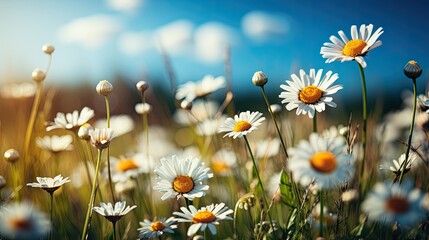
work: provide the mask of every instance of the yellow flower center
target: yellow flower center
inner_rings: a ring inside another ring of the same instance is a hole
[[[150,230],[153,231],[162,231],[165,227],[165,225],[161,222],[155,221],[157,222],[153,222],[150,227]]]
[[[33,226],[32,222],[30,220],[26,219],[13,219],[9,222],[9,226],[13,229],[17,231],[28,231],[32,230]]]
[[[247,130],[251,128],[252,125],[249,122],[245,121],[241,120],[243,121],[239,121],[235,123],[233,130],[235,132],[242,132]]]
[[[348,41],[344,47],[342,52],[345,56],[354,57],[358,56],[363,55],[362,51],[367,45],[368,44],[364,41],[360,39],[355,39],[355,40]]]
[[[314,86],[306,86],[300,91],[299,95],[299,99],[303,102],[309,104],[317,103],[320,99],[322,97],[323,93],[318,87]]]
[[[224,161],[219,161],[220,160],[216,161],[213,161],[212,164],[212,168],[213,172],[217,173],[221,173],[226,171],[230,168],[229,167]]]
[[[404,213],[408,211],[410,206],[409,205],[408,201],[403,197],[399,196],[393,196],[387,201],[385,206],[388,211],[395,214],[400,214]]]
[[[176,192],[181,193],[187,193],[191,191],[194,187],[194,183],[192,179],[188,176],[178,176],[173,182],[173,188]]]
[[[323,151],[321,152],[315,153],[310,159],[310,163],[313,168],[314,169],[319,172],[324,173],[329,173],[336,169],[337,161],[335,156],[332,152]]]
[[[125,172],[129,170],[135,169],[139,168],[138,167],[134,161],[133,159],[122,159],[124,160],[119,160],[116,165],[118,171],[123,172]]]
[[[216,216],[211,212],[206,210],[202,210],[202,211],[197,212],[194,216],[192,220],[195,223],[210,223],[216,220]]]

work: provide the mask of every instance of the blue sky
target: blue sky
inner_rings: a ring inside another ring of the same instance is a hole
[[[103,79],[111,80],[118,74],[123,74],[131,81],[136,82],[143,79],[165,79],[159,85],[168,85],[159,46],[160,41],[169,54],[179,84],[188,81],[197,81],[207,74],[224,75],[224,67],[222,59],[224,43],[230,45],[233,76],[233,90],[238,94],[252,94],[255,90],[250,79],[255,71],[262,70],[269,76],[267,90],[277,95],[280,91],[279,85],[293,73],[298,73],[299,69],[321,68],[339,73],[338,83],[344,85],[343,95],[360,97],[360,81],[356,62],[326,64],[320,53],[320,47],[341,29],[350,36],[350,25],[373,24],[375,28],[383,27],[384,32],[380,39],[384,44],[368,54],[366,71],[369,93],[373,95],[410,87],[411,83],[404,78],[402,70],[407,61],[414,59],[425,69],[419,85],[424,87],[428,75],[426,69],[429,65],[429,21],[425,20],[429,5],[425,0],[409,1],[311,1],[307,0],[295,1],[270,0],[266,1],[226,1],[145,0],[51,1],[45,0],[31,1],[0,1],[0,66],[1,82],[30,79],[32,70],[36,67],[45,68],[47,57],[41,53],[41,46],[45,43],[52,43],[56,48],[50,73],[46,83],[66,86],[87,82],[94,84]]]

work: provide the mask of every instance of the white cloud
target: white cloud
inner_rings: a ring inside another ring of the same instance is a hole
[[[242,28],[245,34],[249,37],[256,41],[261,42],[266,41],[279,36],[283,36],[289,32],[289,23],[287,15],[277,14],[270,14],[265,12],[257,11],[253,11],[246,14],[242,19]]]
[[[143,6],[144,1],[142,0],[107,0],[107,5],[114,10],[127,13],[135,13],[142,4]]]
[[[238,42],[237,37],[233,29],[223,24],[216,22],[209,22],[198,27],[195,31],[194,37],[195,45],[196,56],[201,60],[208,63],[213,63],[218,62],[223,60],[224,55],[226,47],[236,44],[237,40]]]
[[[161,47],[169,53],[172,54],[186,52],[188,52],[191,47],[192,41],[193,25],[190,21],[184,20],[178,20],[158,28],[154,34],[154,37],[158,47]]]
[[[117,34],[122,28],[120,23],[114,18],[110,16],[104,15],[94,15],[92,16],[80,18],[73,20],[60,28],[59,33],[59,38],[65,43],[75,43],[80,44],[88,48],[98,48],[105,44],[109,40]]]
[[[137,55],[143,52],[151,49],[154,48],[154,44],[151,33],[149,32],[127,32],[122,34],[121,34],[118,41],[119,47],[123,52],[129,55]]]

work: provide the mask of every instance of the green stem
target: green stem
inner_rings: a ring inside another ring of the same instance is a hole
[[[317,112],[314,113],[313,122],[313,132],[317,133]]]
[[[49,239],[52,239],[52,233],[54,228],[53,217],[53,202],[54,196],[53,198],[53,193],[49,193],[50,195],[50,215],[51,225],[51,229],[49,235]]]
[[[116,240],[116,222],[112,222],[113,226],[113,236],[114,234],[113,239]]]
[[[411,147],[412,138],[414,126],[416,110],[417,100],[417,91],[416,80],[414,77],[413,82],[413,88],[414,98],[413,105],[412,120],[411,122],[409,134],[407,146],[405,157],[405,159],[402,165],[402,168],[399,180],[399,184],[401,184],[403,177],[403,176],[405,173],[406,167],[408,163],[408,160]]]
[[[324,234],[323,232],[323,228],[324,214],[323,209],[324,211],[324,201],[323,190],[320,190],[319,194],[320,202],[320,209],[319,220],[320,226],[319,233],[319,237],[322,237],[322,239]]]
[[[92,209],[95,199],[95,191],[97,187],[97,185],[98,175],[101,163],[102,149],[98,149],[97,163],[96,166],[93,182],[91,191],[90,200],[89,202],[83,229],[82,233],[81,240],[85,240],[86,234],[87,234],[88,226],[90,220],[90,216],[92,211]]]
[[[18,167],[15,162],[11,164],[12,172],[13,187],[16,201],[19,202],[20,197],[19,194],[20,177]]]
[[[112,198],[112,199],[115,204],[115,197],[113,185],[111,173],[110,160],[110,149],[108,146],[107,151],[107,165],[108,173],[109,185]],[[107,96],[104,96],[105,100],[106,108],[106,112],[107,128],[110,128],[110,109],[109,102]]]
[[[31,112],[30,117],[26,131],[24,145],[24,162],[26,163],[28,162],[29,154],[30,143],[32,138],[32,135],[36,118],[42,95],[43,89],[43,87],[42,82],[37,82],[37,88],[36,93]]]
[[[235,206],[233,220],[233,230],[234,234],[233,239],[238,239],[237,223],[237,215],[239,203],[237,202]],[[249,210],[250,212],[250,209]]]
[[[362,134],[362,150],[363,148],[362,156],[360,173],[359,182],[361,187],[363,187],[363,178],[365,166],[366,154],[366,150],[367,130],[367,98],[366,83],[364,71],[361,65],[358,62],[358,65],[360,73],[362,86],[362,104],[363,110],[362,115],[363,119]],[[361,190],[360,195],[361,197],[362,192]]]
[[[261,178],[258,171],[254,156],[253,155],[250,145],[246,136],[244,135],[243,137],[247,146],[248,150],[252,160],[254,169],[258,179],[258,183],[262,191],[262,195],[264,203],[267,209],[267,213],[269,218],[271,227],[273,231],[274,235],[276,235],[270,212],[270,210],[268,207],[268,202],[265,195],[265,191],[263,186]],[[276,236],[275,238],[277,239]]]

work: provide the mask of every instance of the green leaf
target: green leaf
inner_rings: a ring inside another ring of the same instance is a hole
[[[282,171],[281,175],[280,184],[279,188],[280,186],[281,201],[288,206],[295,208],[297,207],[296,200],[293,193],[292,189],[292,185],[290,181],[290,179],[288,175],[285,171]]]

